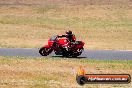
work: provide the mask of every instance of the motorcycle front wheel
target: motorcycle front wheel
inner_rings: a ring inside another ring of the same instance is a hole
[[[42,48],[41,47],[39,51],[40,55],[45,56],[49,55],[53,50],[49,48],[43,47]]]

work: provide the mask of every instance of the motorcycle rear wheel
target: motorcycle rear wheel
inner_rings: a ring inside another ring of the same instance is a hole
[[[79,49],[78,48],[77,52],[72,55],[73,58],[75,58],[80,55],[81,55],[84,49],[83,47]]]

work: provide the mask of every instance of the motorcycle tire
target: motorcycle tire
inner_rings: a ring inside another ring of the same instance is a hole
[[[53,50],[45,47],[42,47],[42,49],[41,47],[39,51],[40,55],[45,56],[49,55],[52,51]]]
[[[75,53],[71,56],[74,58],[75,58],[80,55],[81,55],[83,50],[85,49],[83,47],[79,49],[80,52]]]

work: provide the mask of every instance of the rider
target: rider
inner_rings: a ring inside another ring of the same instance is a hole
[[[68,30],[70,31],[66,31],[66,35],[57,36],[60,37],[65,37],[69,40],[70,44],[70,46],[75,43],[76,39],[75,35],[71,32],[73,31]]]

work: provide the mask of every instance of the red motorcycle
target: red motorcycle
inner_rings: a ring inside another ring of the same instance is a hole
[[[83,49],[84,44],[85,43],[81,41],[77,41],[73,43],[69,42],[67,38],[59,38],[56,36],[51,37],[48,41],[48,45],[44,45],[41,49],[40,47],[39,53],[43,56],[47,56],[48,55],[53,51],[54,51],[56,55],[61,55],[65,57],[76,57],[80,55],[81,55],[82,51],[83,53],[84,47]]]

